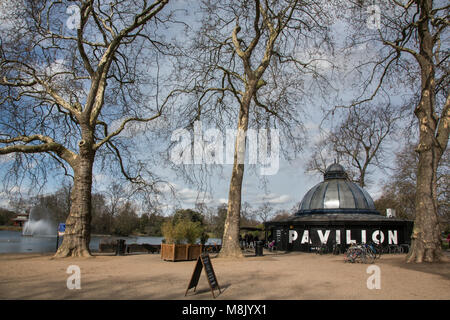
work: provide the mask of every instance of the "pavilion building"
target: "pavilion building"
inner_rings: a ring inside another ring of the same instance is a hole
[[[265,223],[265,228],[279,250],[294,251],[312,251],[322,244],[326,244],[331,249],[335,243],[346,246],[352,243],[375,243],[384,245],[401,244],[409,244],[413,225],[412,221],[383,216],[376,210],[372,198],[365,190],[349,179],[344,169],[340,164],[335,163],[328,167],[324,175],[324,181],[317,184],[306,193],[302,200],[296,213],[285,220]]]

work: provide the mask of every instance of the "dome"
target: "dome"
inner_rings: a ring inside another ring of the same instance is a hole
[[[348,178],[346,173],[344,169],[340,164],[336,163],[334,163],[327,168],[324,174],[324,180],[335,179],[333,178],[342,179],[346,179]]]
[[[331,213],[368,214],[379,214],[370,195],[366,191],[356,184],[350,181],[344,169],[340,164],[334,163],[328,167],[324,175],[324,181],[311,188],[306,194],[300,204],[299,209],[296,215],[313,214],[318,213],[327,214]]]

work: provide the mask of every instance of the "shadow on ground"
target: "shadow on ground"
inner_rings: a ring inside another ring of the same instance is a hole
[[[406,263],[406,254],[400,255],[404,259],[394,259],[399,256],[399,255],[386,254],[381,257],[383,263],[393,266],[412,271],[422,272],[424,273],[442,276],[442,277],[450,281],[450,262],[446,262],[428,263],[425,262],[420,264],[414,263]]]

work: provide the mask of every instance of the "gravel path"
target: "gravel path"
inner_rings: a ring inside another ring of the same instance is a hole
[[[381,289],[367,289],[367,280],[372,274],[366,273],[369,265],[344,263],[343,256],[309,254],[305,253],[291,253],[287,254],[267,254],[262,257],[249,256],[242,259],[234,259],[212,258],[212,263],[219,283],[223,290],[217,299],[368,299],[450,299],[450,262],[416,265],[404,263],[405,255],[385,255],[375,262],[381,273]],[[196,292],[190,291],[186,298],[184,295],[196,262],[163,262],[158,254],[150,254],[119,256],[98,255],[92,258],[78,259],[74,258],[60,259],[51,259],[51,255],[27,254],[0,254],[0,299],[213,299],[204,273],[202,273]],[[66,272],[69,265],[78,265],[81,271],[81,290],[69,290],[66,283],[69,276]]]

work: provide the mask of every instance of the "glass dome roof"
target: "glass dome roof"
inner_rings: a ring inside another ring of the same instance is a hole
[[[311,188],[306,194],[300,204],[299,209],[296,215],[323,213],[353,213],[358,214],[363,213],[380,215],[378,211],[376,211],[374,203],[370,195],[363,189],[356,184],[350,181],[344,169],[341,165],[334,163],[328,167],[324,175],[324,181]]]

